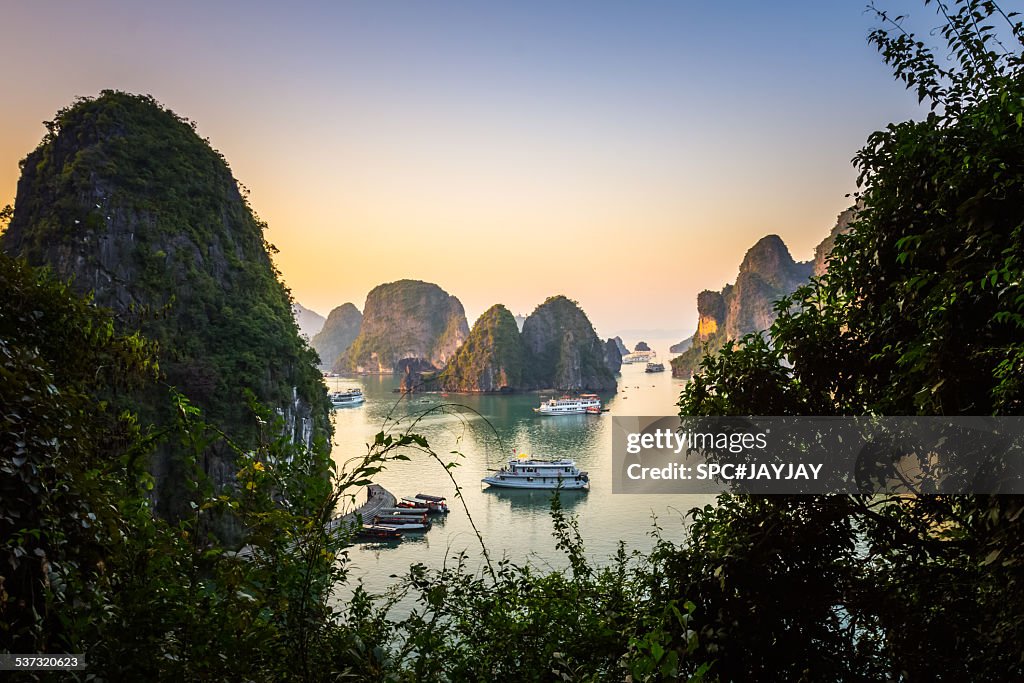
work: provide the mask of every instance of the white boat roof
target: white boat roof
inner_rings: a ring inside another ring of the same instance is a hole
[[[518,458],[510,460],[510,463],[518,464],[522,464],[534,466],[575,466],[575,462],[569,459],[549,460],[523,459]]]

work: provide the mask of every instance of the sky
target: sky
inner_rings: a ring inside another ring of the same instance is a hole
[[[603,337],[633,330],[658,330],[689,337],[696,325],[696,294],[732,282],[746,250],[767,233],[779,234],[799,261],[809,259],[857,188],[852,158],[872,131],[921,114],[866,39],[878,22],[861,0],[786,2],[519,2],[515,3],[376,1],[320,2],[6,2],[0,25],[0,205],[14,202],[19,162],[45,133],[41,123],[75,98],[109,88],[148,94],[198,124],[198,132],[226,157],[279,250],[275,260],[297,301],[323,315],[349,300],[362,309],[367,292],[378,284],[405,278],[433,281],[462,301],[470,321],[495,302],[526,315],[549,295],[564,294],[578,301]],[[938,23],[923,2],[877,0],[880,8],[909,12],[924,28]]]

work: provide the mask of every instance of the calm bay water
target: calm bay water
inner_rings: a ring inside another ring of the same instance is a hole
[[[651,546],[652,516],[656,516],[666,538],[679,541],[683,536],[682,514],[691,508],[713,502],[713,495],[612,495],[611,490],[611,416],[673,415],[678,411],[675,406],[684,381],[672,378],[670,372],[645,374],[643,364],[623,365],[618,394],[601,397],[610,412],[601,415],[539,416],[532,411],[549,394],[533,393],[510,395],[427,394],[399,400],[398,379],[390,376],[328,379],[330,390],[360,386],[368,400],[361,406],[334,410],[335,434],[334,459],[342,469],[346,460],[365,454],[367,445],[380,430],[402,431],[418,418],[414,431],[425,436],[434,450],[446,459],[460,462],[454,473],[470,513],[494,560],[504,556],[519,564],[527,560],[540,567],[565,567],[564,556],[555,549],[550,516],[550,491],[495,490],[479,483],[489,470],[501,468],[513,454],[524,453],[537,458],[570,458],[590,474],[590,492],[561,492],[562,507],[577,517],[589,558],[601,563],[614,554],[620,539],[631,549],[648,550]],[[438,569],[449,556],[464,550],[477,559],[481,551],[465,508],[454,497],[454,485],[440,464],[426,456],[409,451],[412,461],[393,463],[373,479],[400,498],[422,492],[447,496],[452,512],[444,518],[434,517],[434,528],[424,534],[407,534],[400,544],[358,544],[349,550],[352,579],[361,579],[370,592],[382,592],[395,581],[389,576],[404,573],[411,564],[420,563]],[[668,363],[670,341],[649,342],[662,362]]]

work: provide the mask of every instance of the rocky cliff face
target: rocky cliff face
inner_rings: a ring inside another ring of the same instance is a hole
[[[437,370],[444,367],[469,335],[468,325],[462,303],[434,284],[411,280],[402,280],[377,286],[368,294],[364,309],[362,325],[359,334],[347,351],[333,364],[333,371],[343,373],[389,374],[395,372],[398,362],[404,359],[421,359]]]
[[[693,342],[693,338],[691,337],[669,347],[669,353],[682,353],[691,348]]]
[[[614,391],[618,388],[613,374],[605,362],[604,345],[598,338],[587,316],[575,303],[563,296],[556,296],[548,299],[531,314],[524,323],[522,335],[528,355],[527,368],[524,379],[524,389],[555,389],[565,391]]]
[[[420,364],[403,368],[402,391],[505,392],[542,389],[566,391],[616,391],[612,367],[621,365],[621,357],[613,340],[602,344],[585,314],[577,305],[564,297],[550,297],[527,318],[520,333],[514,316],[501,304],[489,308],[474,325],[469,337],[442,371]]]
[[[255,446],[259,427],[246,402],[249,394],[283,418],[284,429],[293,440],[309,443],[317,436],[330,436],[329,403],[310,351],[299,337],[287,291],[277,279],[263,235],[264,225],[254,217],[223,157],[197,136],[192,125],[147,97],[107,91],[95,99],[83,99],[58,113],[41,144],[23,160],[14,216],[0,243],[1,248],[36,265],[49,265],[61,278],[70,278],[78,292],[94,292],[96,303],[111,308],[125,329],[137,328],[160,344],[160,365],[168,384],[180,390],[243,449]],[[175,474],[181,467],[172,448],[164,448],[153,461],[157,509],[174,517],[184,498]],[[205,460],[207,472],[217,485],[234,481],[233,454],[215,448]],[[173,424],[173,410],[166,396],[138,400],[141,417],[157,424]]]
[[[292,304],[292,313],[300,333],[305,339],[310,340],[322,329],[326,321],[324,317],[314,311],[306,308],[297,302]]]
[[[782,239],[775,235],[769,235],[757,242],[746,254],[741,264],[736,282],[723,288],[720,292],[705,290],[698,295],[698,327],[692,339],[692,346],[671,361],[673,376],[689,377],[696,371],[705,352],[718,350],[728,339],[737,339],[748,333],[767,329],[774,320],[773,302],[793,291],[807,280],[813,270],[810,262],[795,263]]]
[[[620,357],[627,354],[629,352],[621,337],[617,336],[612,339],[616,345],[620,355]]]
[[[749,250],[740,266],[738,277],[726,301],[725,333],[728,338],[738,338],[748,333],[767,329],[775,319],[774,302],[793,291],[809,279],[813,265],[809,262],[795,262],[783,241],[776,235],[770,235],[763,238]]]
[[[614,338],[609,338],[605,343],[605,364],[613,374],[621,372],[622,358],[622,354],[619,349],[619,347]]]
[[[683,342],[672,347],[673,352],[680,348],[681,355],[671,361],[673,376],[687,378],[696,371],[705,352],[716,352],[728,339],[738,339],[747,334],[768,329],[775,320],[774,302],[791,293],[811,277],[825,272],[827,256],[837,235],[848,230],[856,209],[852,208],[840,214],[835,227],[816,249],[814,262],[795,262],[783,241],[775,234],[760,239],[743,258],[735,284],[726,285],[720,292],[705,290],[698,295],[698,327],[686,349]]]
[[[341,356],[351,345],[357,337],[360,331],[363,317],[359,310],[351,303],[346,303],[331,311],[321,330],[311,338],[310,345],[319,356],[321,369],[326,370],[330,369]]]
[[[815,249],[815,257],[813,261],[813,275],[817,277],[827,273],[827,260],[835,242],[837,236],[849,232],[852,223],[863,204],[859,203],[842,212],[838,217],[836,224],[832,229],[830,233]]]
[[[437,384],[442,390],[465,392],[489,392],[512,391],[522,387],[524,366],[526,361],[525,348],[514,317],[503,305],[497,304],[486,311],[475,323],[466,342],[459,348],[455,356],[438,377]]]

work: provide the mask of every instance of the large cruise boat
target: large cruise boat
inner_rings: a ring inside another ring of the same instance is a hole
[[[509,461],[507,466],[482,479],[482,483],[501,488],[544,489],[554,489],[558,488],[569,490],[589,489],[589,477],[587,472],[578,470],[574,461],[568,459],[552,460],[537,460],[521,456]]]
[[[557,415],[580,414],[596,411],[601,412],[601,399],[595,394],[583,394],[577,397],[564,396],[558,399],[550,399],[533,410],[541,415]]]
[[[330,394],[330,399],[333,407],[341,407],[358,405],[365,402],[365,398],[359,388],[354,388],[343,391],[335,391]]]

